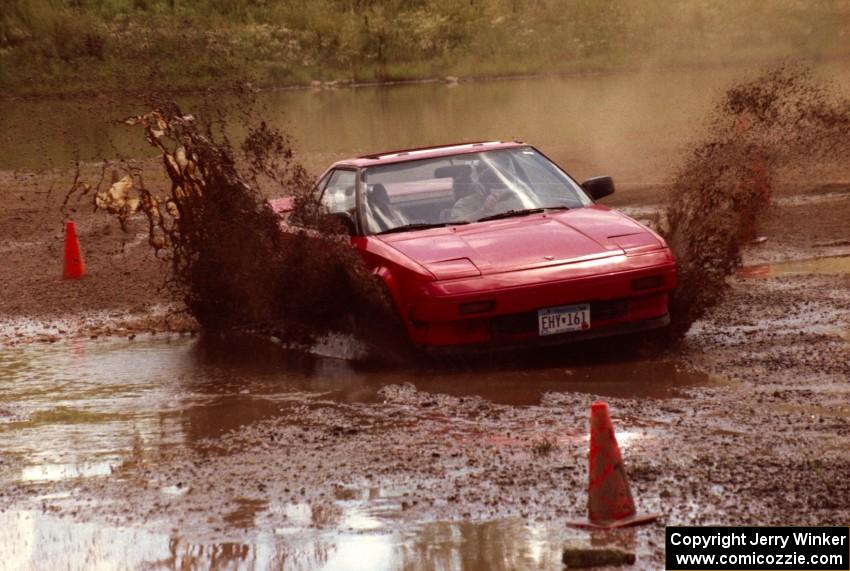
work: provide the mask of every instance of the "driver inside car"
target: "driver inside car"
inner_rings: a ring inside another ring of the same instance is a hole
[[[484,217],[515,209],[522,209],[523,205],[515,193],[495,170],[488,168],[478,177],[478,181],[472,184],[472,192],[456,201],[449,214],[449,220],[460,221],[474,221]]]

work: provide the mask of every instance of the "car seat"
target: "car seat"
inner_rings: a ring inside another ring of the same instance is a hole
[[[452,210],[459,200],[471,194],[475,191],[475,184],[472,179],[472,169],[471,165],[465,164],[460,165],[450,165],[437,168],[434,172],[434,178],[452,178],[452,186],[453,200],[451,206],[441,211],[440,216],[440,220],[444,222],[448,221]]]
[[[391,203],[385,186],[381,183],[373,184],[367,195],[368,203],[372,217],[378,225],[380,231],[385,231],[403,225],[407,223],[405,217],[394,208]]]

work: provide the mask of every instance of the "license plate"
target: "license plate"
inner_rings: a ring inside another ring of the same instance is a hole
[[[543,336],[556,334],[571,331],[590,329],[590,304],[573,305],[556,307],[538,310],[538,315],[539,335]]]

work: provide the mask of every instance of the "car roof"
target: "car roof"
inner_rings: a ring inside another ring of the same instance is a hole
[[[345,167],[352,167],[359,168],[424,159],[434,158],[499,149],[523,147],[528,145],[519,141],[477,141],[472,142],[397,150],[365,155],[339,161],[333,164],[330,168]]]

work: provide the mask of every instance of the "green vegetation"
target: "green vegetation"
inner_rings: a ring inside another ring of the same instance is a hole
[[[840,0],[689,0],[673,2],[662,0],[82,0],[4,0],[0,20],[0,90],[17,93],[62,93],[107,90],[135,90],[147,87],[189,89],[223,86],[232,81],[249,81],[262,86],[281,86],[323,81],[382,81],[444,76],[483,76],[607,69],[653,63],[664,65],[831,55],[850,47],[850,4]]]

